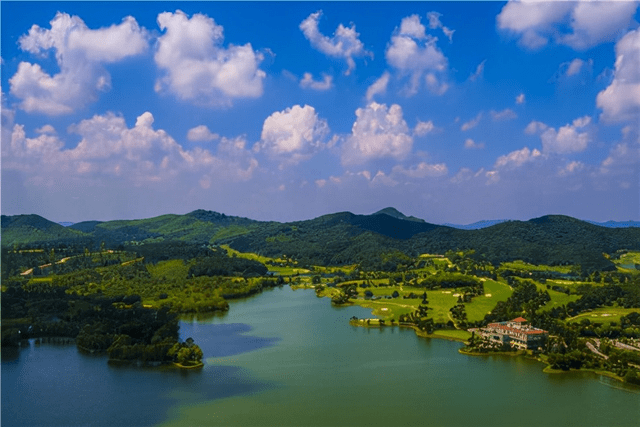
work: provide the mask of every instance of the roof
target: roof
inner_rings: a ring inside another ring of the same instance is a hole
[[[538,334],[547,334],[548,332],[544,330],[532,327],[528,327],[523,329],[519,328],[513,328],[507,325],[505,321],[500,323],[492,323],[487,325],[487,328],[493,328],[499,330],[508,335],[515,334],[531,335]]]
[[[511,322],[522,323],[526,323],[527,321],[526,319],[522,317],[517,317],[519,318],[516,318],[510,321],[513,321]]]

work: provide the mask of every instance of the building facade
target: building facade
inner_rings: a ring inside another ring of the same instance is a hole
[[[492,342],[509,345],[521,349],[527,349],[534,350],[544,346],[548,338],[548,332],[544,330],[530,326],[525,318],[519,317],[510,321],[502,322],[492,323],[483,328],[473,329],[472,331],[476,333],[480,336]]]

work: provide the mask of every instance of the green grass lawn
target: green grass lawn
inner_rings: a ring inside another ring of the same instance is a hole
[[[612,261],[616,264],[640,264],[640,252],[638,251],[629,251],[629,252],[621,256],[620,259]]]
[[[372,310],[373,314],[387,320],[393,318],[397,320],[399,315],[409,313],[415,311],[421,303],[422,299],[403,299],[401,295],[407,295],[412,292],[418,295],[422,295],[425,291],[425,288],[420,288],[405,286],[393,286],[390,287],[358,289],[359,295],[363,297],[365,290],[371,290],[375,296],[385,296],[390,295],[395,291],[399,291],[400,297],[392,299],[368,300],[360,299],[352,301],[356,304]],[[428,304],[431,309],[428,314],[437,323],[447,323],[450,319],[450,309],[457,304],[457,297],[452,297],[456,290],[446,291],[436,290],[438,291],[427,291],[427,296]]]
[[[310,270],[302,268],[292,267],[282,267],[269,265],[265,264],[270,261],[275,262],[286,262],[285,260],[279,259],[275,259],[263,256],[253,253],[248,253],[240,252],[231,248],[227,245],[221,245],[221,247],[228,251],[229,256],[235,255],[242,258],[253,260],[263,263],[271,272],[275,272],[283,276],[290,275],[301,274],[305,274],[310,272]]]
[[[604,283],[589,282],[581,281],[560,280],[556,279],[549,279],[545,282],[551,286],[555,286],[556,285],[569,288],[575,288],[581,285],[585,285],[586,284],[596,286],[604,286]]]
[[[580,295],[571,294],[573,295],[568,295],[562,292],[558,292],[553,290],[547,290],[551,298],[551,300],[544,305],[541,309],[543,311],[547,311],[560,306],[568,304],[570,302],[578,300],[580,297]]]
[[[470,338],[472,334],[465,330],[437,330],[431,335],[434,337],[442,338],[459,341],[465,341]]]
[[[427,291],[429,307],[433,309],[429,311],[429,316],[431,316],[435,323],[446,323],[452,319],[451,314],[449,310],[457,304],[458,297],[453,295],[458,293],[454,290],[439,290],[435,291]],[[421,300],[414,300],[419,304]]]
[[[484,283],[485,296],[476,296],[470,303],[466,304],[467,319],[470,321],[475,321],[482,320],[496,305],[498,301],[506,301],[514,291],[506,284],[492,280],[486,280]]]
[[[505,262],[500,265],[500,269],[520,270],[527,271],[552,271],[565,274],[569,273],[575,267],[571,265],[559,266],[539,265],[535,265],[527,263],[523,261],[518,260],[518,261],[509,262]]]
[[[592,322],[608,323],[615,322],[619,322],[621,316],[625,316],[633,312],[637,312],[640,313],[640,309],[636,308],[625,308],[613,306],[611,307],[601,307],[588,312],[582,313],[572,318],[568,318],[566,322],[578,322],[583,319],[588,319]]]
[[[581,296],[576,294],[567,295],[566,293],[562,292],[555,291],[551,289],[547,289],[546,285],[536,282],[534,282],[536,286],[539,291],[545,291],[549,293],[551,300],[541,307],[541,311],[547,311],[560,306],[568,304],[570,302],[578,300]],[[546,282],[552,286],[549,280]],[[568,282],[574,284],[574,287],[576,282]],[[579,282],[582,283],[587,283],[585,282]]]
[[[33,277],[29,279],[29,284],[34,283],[48,282],[52,282],[53,278],[54,277]]]

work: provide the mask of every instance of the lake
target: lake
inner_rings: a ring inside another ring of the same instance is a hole
[[[181,322],[181,338],[193,337],[205,354],[205,367],[197,371],[109,366],[104,356],[90,356],[79,353],[74,346],[32,345],[15,355],[2,351],[2,426],[44,426],[241,425],[353,426],[360,425],[481,425],[636,426],[640,417],[640,391],[587,373],[551,375],[542,372],[544,365],[524,358],[504,356],[472,357],[458,354],[460,343],[417,337],[412,330],[395,328],[369,329],[348,325],[350,316],[369,317],[369,311],[359,307],[333,308],[328,299],[318,299],[313,291],[284,287],[231,303],[231,309],[226,315],[205,321]]]

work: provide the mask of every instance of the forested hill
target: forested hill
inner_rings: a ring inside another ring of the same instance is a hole
[[[534,264],[579,264],[590,270],[613,268],[613,264],[603,257],[603,253],[612,253],[620,249],[640,249],[640,228],[611,229],[595,225],[566,216],[552,215],[525,221],[509,221],[478,230],[462,230],[449,227],[398,219],[385,215],[355,215],[347,212],[325,216],[312,220],[260,228],[251,233],[231,239],[230,243],[235,249],[260,253],[269,256],[286,254],[304,262],[323,264],[337,264],[355,262],[365,265],[369,263],[382,264],[394,251],[409,255],[416,255],[420,253],[443,253],[449,250],[475,250],[477,255],[493,262],[521,259]]]
[[[91,240],[91,236],[80,231],[68,228],[37,215],[32,214],[30,215],[1,216],[2,246],[11,246],[14,244],[21,244],[21,245],[64,242],[83,243]]]
[[[199,210],[183,215],[165,215],[153,218],[127,221],[87,222],[78,223],[66,228],[36,215],[2,216],[2,246],[7,247],[16,246],[25,247],[67,245],[97,247],[103,244],[110,248],[153,244],[156,248],[171,242],[203,244],[228,244],[234,249],[275,257],[285,254],[303,263],[324,265],[361,264],[364,268],[396,263],[406,255],[412,256],[421,253],[443,253],[449,250],[475,250],[477,255],[493,262],[520,259],[536,264],[579,264],[589,270],[593,268],[606,269],[613,266],[602,254],[611,254],[620,249],[640,250],[640,227],[611,229],[566,216],[552,215],[524,221],[508,221],[477,230],[464,230],[432,224],[405,215],[390,207],[370,215],[358,215],[348,212],[325,215],[311,220],[286,223],[264,222],[209,211]]]
[[[221,239],[244,234],[255,229],[261,222],[239,217],[230,216],[220,213],[202,210],[197,210],[184,215],[170,214],[146,219],[109,221],[105,222],[89,221],[73,224],[69,228],[90,234],[96,242],[104,242],[108,246],[113,246],[178,240],[183,242],[209,244]]]

